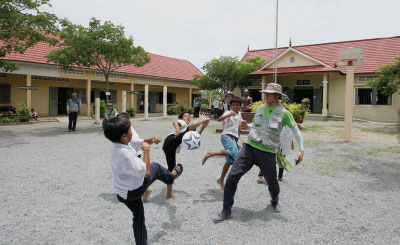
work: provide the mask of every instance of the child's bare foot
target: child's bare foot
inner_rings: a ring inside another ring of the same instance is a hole
[[[224,184],[223,180],[219,179],[216,180],[216,181],[220,186],[221,190],[224,190]]]
[[[283,183],[287,182],[284,180],[286,179],[281,178],[277,179]]]
[[[165,197],[167,200],[175,197],[175,195],[171,194],[167,194]]]
[[[206,151],[203,156],[202,159],[202,164],[203,166],[209,157],[209,153]]]
[[[147,188],[143,195],[143,200],[146,200],[150,195],[152,191],[150,188]]]
[[[263,177],[262,176],[258,176],[257,181],[257,183],[262,184],[263,182]]]

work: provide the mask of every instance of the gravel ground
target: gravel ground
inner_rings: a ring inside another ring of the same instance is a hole
[[[174,186],[176,197],[171,200],[165,200],[166,186],[159,181],[152,185],[153,192],[145,206],[149,243],[154,244],[400,244],[400,149],[397,137],[390,129],[381,134],[375,130],[362,130],[371,126],[366,123],[355,124],[353,143],[346,143],[341,140],[343,133],[343,122],[331,121],[325,122],[309,121],[303,133],[305,140],[305,160],[290,173],[283,173],[287,182],[281,185],[281,203],[284,209],[281,214],[275,214],[270,206],[267,185],[256,183],[258,168],[254,166],[239,184],[233,209],[233,219],[216,225],[211,221],[221,211],[223,194],[215,182],[220,173],[225,158],[210,158],[203,168],[200,164],[204,150],[222,149],[218,134],[213,132],[221,125],[213,121],[203,135],[201,149],[192,151],[182,150],[176,159],[184,165],[184,172]],[[0,244],[134,244],[131,224],[132,220],[130,211],[122,204],[118,202],[112,190],[110,160],[110,143],[104,138],[100,125],[94,125],[92,121],[87,120],[78,122],[78,131],[68,133],[66,123],[40,123],[10,126],[0,126],[0,207]],[[140,118],[132,120],[134,126],[142,137],[157,135],[165,136],[171,131],[173,116],[167,119],[151,118],[148,122]],[[152,147],[151,160],[167,165],[160,145]],[[293,162],[294,152],[287,158]]]

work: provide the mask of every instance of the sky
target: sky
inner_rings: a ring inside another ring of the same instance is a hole
[[[52,7],[44,7],[42,10],[55,14],[60,18],[67,18],[75,24],[87,25],[91,16],[101,20],[109,20],[115,24],[119,24],[125,27],[125,34],[134,38],[135,45],[140,45],[148,52],[165,56],[188,60],[200,69],[207,62],[222,55],[242,57],[250,46],[250,50],[274,48],[275,4],[277,0],[67,0],[50,0]],[[279,0],[278,39],[278,47],[287,46],[291,37],[292,46],[331,42],[395,36],[400,36],[398,13],[400,6],[400,0]]]

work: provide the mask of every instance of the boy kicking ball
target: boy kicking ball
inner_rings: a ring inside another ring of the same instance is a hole
[[[144,210],[142,196],[150,185],[156,180],[160,180],[166,184],[172,184],[176,178],[180,176],[183,170],[182,165],[178,164],[171,173],[159,164],[154,162],[150,164],[150,145],[144,141],[139,143],[143,152],[143,160],[136,156],[136,151],[137,147],[133,145],[131,123],[126,117],[114,117],[107,122],[104,126],[104,136],[112,142],[111,164],[113,175],[113,187],[119,201],[125,204],[131,211],[133,215],[133,228],[136,244],[147,244],[147,232],[145,224]]]
[[[224,187],[224,180],[227,173],[230,167],[234,162],[238,153],[237,141],[239,137],[239,127],[243,122],[240,111],[241,103],[241,98],[237,97],[233,97],[230,101],[230,111],[226,111],[217,121],[223,121],[223,131],[221,135],[221,141],[224,147],[224,150],[217,151],[213,152],[205,152],[202,159],[202,164],[204,165],[208,158],[214,156],[226,156],[226,161],[222,169],[220,177],[216,181],[220,186],[223,191]]]

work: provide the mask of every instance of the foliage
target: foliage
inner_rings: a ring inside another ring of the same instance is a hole
[[[39,42],[46,42],[53,45],[58,41],[49,34],[54,32],[56,28],[55,24],[57,19],[55,15],[40,11],[39,8],[44,5],[51,6],[48,0],[2,0],[0,7],[0,40],[1,44],[0,49],[0,67],[5,71],[12,71],[18,69],[17,63],[1,59],[7,55],[7,54],[15,52],[20,53],[24,53],[26,49],[33,46]]]
[[[207,104],[201,104],[201,109],[210,109],[209,106],[208,102]]]
[[[376,70],[378,73],[378,77],[377,77],[373,80],[367,83],[367,85],[376,88],[380,91],[385,95],[389,96],[397,92],[399,92],[400,94],[400,56],[399,56],[395,58],[395,62],[378,68]]]
[[[18,118],[10,118],[4,117],[0,119],[0,124],[13,123],[17,123],[19,122]]]
[[[129,117],[134,117],[136,113],[135,109],[132,107],[128,107],[126,111]]]
[[[252,108],[252,112],[256,112],[258,107],[267,103],[263,100],[259,100],[261,101],[254,102],[251,107]]]
[[[264,61],[259,57],[250,58],[244,63],[239,61],[238,57],[220,56],[220,59],[213,59],[205,64],[202,68],[205,72],[205,75],[194,75],[193,83],[201,89],[208,90],[219,90],[223,93],[230,91],[237,87],[242,88],[249,86],[251,83],[250,77],[250,73],[255,70],[259,69]]]
[[[101,21],[91,17],[88,27],[73,24],[69,20],[65,19],[60,21],[61,29],[58,34],[63,41],[58,44],[59,49],[54,50],[47,56],[48,60],[62,66],[66,69],[76,66],[80,67],[95,68],[99,69],[103,73],[106,83],[106,89],[108,92],[108,83],[110,74],[119,68],[131,64],[139,67],[144,65],[150,61],[150,57],[141,46],[135,47],[133,37],[125,38],[124,27],[120,25],[116,26],[109,21],[105,21],[102,25]],[[110,96],[106,97],[107,104]]]
[[[167,110],[167,114],[170,115],[176,115],[182,112],[188,111],[191,115],[192,113],[193,115],[194,109],[193,107],[187,107],[181,104],[179,105],[174,105],[168,106]]]
[[[30,108],[29,108],[23,103],[19,103],[18,105],[20,108],[17,114],[18,114],[18,120],[21,122],[25,122],[29,121],[30,115]]]

